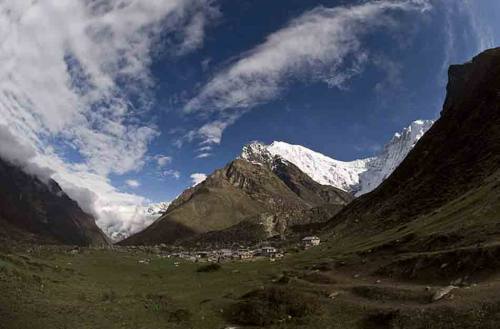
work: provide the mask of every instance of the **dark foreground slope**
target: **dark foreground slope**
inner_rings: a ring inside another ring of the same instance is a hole
[[[354,201],[328,223],[326,231],[335,233],[338,240],[350,241],[349,245],[369,248],[393,240],[387,247],[418,251],[484,245],[498,241],[500,237],[500,49],[493,49],[480,54],[467,64],[451,66],[449,70],[449,80],[446,99],[440,118],[419,142],[393,174],[373,192]]]
[[[169,207],[167,213],[144,230],[119,243],[124,245],[145,244],[172,243],[183,239],[192,238],[211,232],[204,241],[215,242],[225,240],[235,241],[252,239],[257,240],[283,233],[290,226],[314,220],[309,214],[310,209],[326,204],[339,206],[335,208],[329,207],[332,214],[339,210],[353,198],[349,194],[333,187],[320,185],[311,179],[292,164],[277,160],[273,167],[238,159],[221,169],[216,171],[203,182],[183,192]],[[239,224],[245,221],[243,226]]]
[[[8,241],[15,241],[26,240],[26,242],[51,243],[57,243],[77,245],[99,245],[108,244],[108,240],[104,234],[97,226],[93,217],[82,210],[77,203],[66,195],[55,181],[49,180],[46,184],[36,177],[26,173],[18,167],[0,159],[0,239]]]

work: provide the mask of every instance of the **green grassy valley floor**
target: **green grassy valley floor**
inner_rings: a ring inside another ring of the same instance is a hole
[[[215,273],[197,273],[198,264],[182,262],[176,266],[178,260],[156,258],[152,255],[142,254],[132,254],[102,250],[86,250],[82,253],[73,255],[66,252],[44,253],[36,256],[14,255],[3,255],[0,262],[1,277],[0,316],[3,320],[1,326],[8,328],[200,328],[215,328],[223,324],[221,310],[228,299],[235,297],[259,285],[261,280],[280,268],[265,263],[225,265],[222,270]],[[150,264],[142,264],[138,261],[149,257],[153,258]]]
[[[307,252],[288,256],[282,261],[272,262],[266,261],[224,263],[219,270],[211,272],[197,272],[202,265],[138,252],[83,249],[75,255],[66,248],[48,247],[36,252],[27,250],[0,252],[0,328],[44,328],[132,328],[215,328],[246,327],[301,328],[497,328],[500,323],[500,279],[496,273],[457,288],[440,301],[431,302],[432,295],[447,283],[428,277],[412,281],[402,279],[394,280],[385,273],[376,274],[384,263],[393,263],[394,257],[379,257],[373,260],[360,254],[333,259],[326,257],[331,251],[321,246]],[[148,265],[138,262],[147,258],[152,259]]]

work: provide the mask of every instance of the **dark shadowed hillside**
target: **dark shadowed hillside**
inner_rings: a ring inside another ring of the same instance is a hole
[[[496,48],[482,53],[467,64],[451,66],[449,70],[449,80],[446,99],[440,118],[419,142],[393,174],[373,192],[357,199],[331,220],[326,229],[335,233],[339,241],[344,238],[354,244],[368,248],[391,240],[395,241],[392,247],[429,250],[457,246],[466,246],[491,242],[500,237],[500,50]]]
[[[19,168],[0,159],[0,236],[7,240],[28,240],[32,242],[40,242],[79,245],[101,245],[108,244],[108,240],[104,234],[97,226],[93,217],[82,210],[75,201],[68,197],[55,181],[50,180],[46,183],[34,176],[28,174]]]

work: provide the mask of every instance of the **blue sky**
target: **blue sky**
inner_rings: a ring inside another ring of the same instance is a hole
[[[437,118],[443,102],[448,64],[465,62],[484,49],[500,45],[500,0],[331,0],[327,1],[279,0],[157,0],[48,1],[11,0],[0,3],[0,59],[0,127],[12,136],[16,143],[0,141],[1,156],[51,170],[51,174],[84,209],[96,216],[98,224],[109,234],[128,234],[141,228],[154,220],[143,213],[149,203],[171,200],[193,183],[192,174],[209,174],[237,156],[245,143],[256,139],[268,143],[277,140],[300,144],[339,160],[351,160],[372,155],[397,132],[414,120]]]
[[[360,72],[344,83],[341,88],[329,86],[322,81],[315,81],[313,76],[300,77],[289,82],[279,96],[254,107],[224,131],[220,144],[214,144],[209,157],[197,158],[200,140],[185,141],[181,148],[174,144],[185,133],[203,123],[203,119],[182,112],[183,105],[205,84],[247,52],[265,41],[267,36],[286,27],[291,20],[319,6],[331,9],[347,1],[224,1],[220,3],[221,18],[208,29],[204,47],[186,56],[175,58],[159,55],[151,67],[156,80],[156,104],[153,111],[163,134],[151,143],[151,153],[164,153],[173,157],[169,169],[179,171],[180,178],[169,176],[158,181],[153,164],[144,171],[126,176],[140,181],[144,185],[138,189],[156,201],[173,198],[191,183],[190,174],[195,172],[208,173],[230,161],[240,152],[242,145],[252,140],[268,142],[280,140],[303,145],[340,160],[351,160],[373,154],[398,131],[415,119],[433,119],[438,117],[443,97],[448,63],[460,63],[470,59],[480,46],[468,13],[450,13],[450,1],[444,1],[426,12],[395,13],[392,17],[397,25],[393,28],[380,27],[361,37],[363,51],[368,51],[368,58]],[[475,10],[489,12],[487,0]],[[450,35],[455,39],[449,48]]]

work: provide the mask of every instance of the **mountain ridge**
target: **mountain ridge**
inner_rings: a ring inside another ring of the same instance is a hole
[[[181,195],[171,202],[165,214],[158,219],[149,227],[123,240],[118,244],[141,244],[172,243],[217,231],[227,232],[233,236],[239,231],[231,229],[246,221],[250,224],[245,227],[257,227],[268,236],[283,234],[289,225],[304,221],[306,222],[314,220],[308,211],[318,206],[329,204],[339,205],[338,208],[330,208],[328,213],[332,215],[353,199],[350,194],[334,187],[318,184],[294,165],[282,159],[271,159],[265,164],[258,163],[239,158],[237,158],[222,168],[215,171],[202,182],[185,190]]]
[[[401,131],[396,133],[380,152],[371,157],[349,161],[342,161],[334,159],[300,145],[295,145],[280,141],[275,141],[268,145],[255,141],[245,145],[239,157],[254,162],[264,164],[270,161],[277,156],[292,163],[318,183],[335,187],[359,196],[369,192],[377,187],[399,164],[418,141],[432,125],[435,121],[429,120],[416,120]]]

